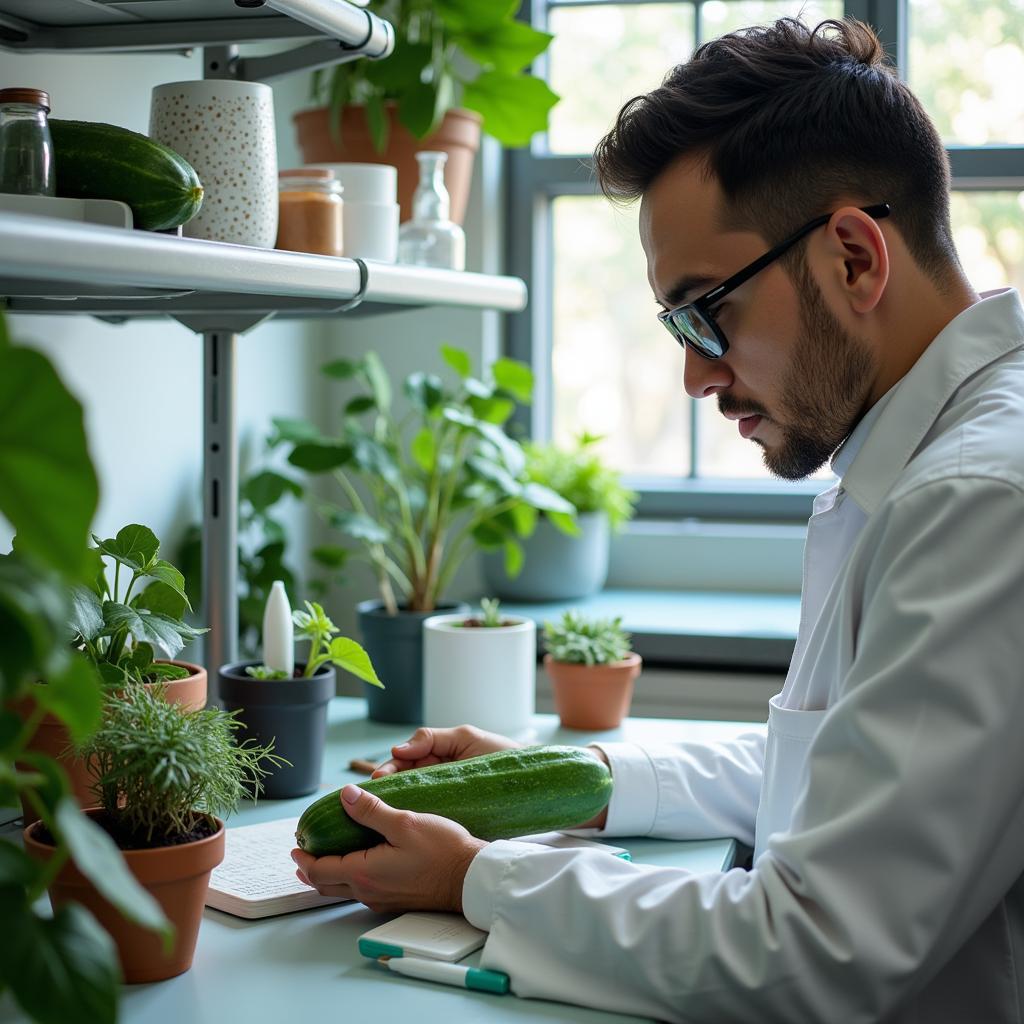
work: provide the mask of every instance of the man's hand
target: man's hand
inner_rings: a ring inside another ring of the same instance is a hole
[[[452,728],[436,729],[420,727],[407,742],[392,747],[392,758],[377,767],[372,774],[373,779],[397,772],[465,759],[521,746],[518,742],[507,737],[467,725]]]
[[[470,864],[476,855],[487,843],[474,837],[458,823],[440,816],[395,809],[355,785],[347,785],[341,792],[342,807],[353,820],[380,833],[386,841],[375,847],[341,856],[316,857],[296,849],[291,855],[298,867],[297,878],[324,894],[359,900],[375,912],[397,912],[413,910],[437,910],[461,912],[463,883]]]

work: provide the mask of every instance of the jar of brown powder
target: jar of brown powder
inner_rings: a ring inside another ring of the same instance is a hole
[[[279,171],[279,215],[276,248],[286,250],[336,256],[343,255],[342,217],[342,187],[331,170],[324,168],[302,167]]]

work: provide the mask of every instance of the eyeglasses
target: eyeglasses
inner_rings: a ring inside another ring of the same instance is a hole
[[[827,223],[833,214],[825,214],[810,221],[797,231],[722,283],[690,302],[658,314],[658,318],[681,345],[689,347],[705,358],[718,359],[728,351],[729,344],[721,328],[714,318],[712,309],[724,296],[744,283],[779,257],[814,229]],[[874,219],[881,219],[890,215],[891,210],[887,202],[859,208]]]

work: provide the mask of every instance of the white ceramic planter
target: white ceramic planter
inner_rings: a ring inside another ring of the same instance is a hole
[[[153,89],[149,135],[183,156],[195,169],[206,192],[199,213],[183,227],[185,236],[272,249],[276,240],[278,212],[276,143],[272,88],[266,84],[223,79],[210,79],[163,84]]]
[[[534,621],[508,616],[513,625],[493,628],[460,626],[466,615],[448,614],[430,617],[423,622],[424,660],[424,724],[431,727],[449,727],[466,724],[512,736],[529,731],[535,708],[536,650],[536,629]]]

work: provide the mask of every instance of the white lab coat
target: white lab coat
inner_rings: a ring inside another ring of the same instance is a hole
[[[605,834],[690,838],[733,835],[755,846],[754,869],[711,874],[626,863],[596,852],[545,850],[512,841],[495,842],[475,857],[464,883],[464,914],[488,933],[482,964],[508,972],[517,995],[553,999],[674,1021],[990,1024],[1024,1020],[1024,463],[1024,311],[1015,290],[988,296],[947,324],[908,373],[864,418],[833,461],[842,482],[818,497],[808,530],[799,638],[784,689],[771,701],[766,741],[754,733],[727,743],[646,747],[606,743],[615,783]]]

